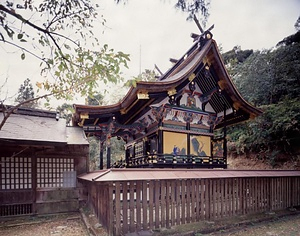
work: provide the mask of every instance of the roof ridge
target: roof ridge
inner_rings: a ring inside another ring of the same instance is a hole
[[[92,181],[95,181],[105,175],[109,173],[109,171],[110,173],[112,169],[109,169],[105,171],[100,173],[100,175],[92,179]]]

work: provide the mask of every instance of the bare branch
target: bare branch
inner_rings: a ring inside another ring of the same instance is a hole
[[[1,102],[2,109],[3,115],[3,119],[0,124],[0,130],[1,130],[7,120],[13,112],[14,112],[23,105],[40,99],[48,97],[54,95],[54,93],[50,93],[37,97],[26,100],[22,102],[21,102],[15,106],[9,107],[9,108]]]
[[[54,35],[58,36],[59,37],[64,38],[75,44],[77,47],[78,45],[78,43],[77,43],[71,39],[61,34],[53,32],[48,31],[48,30],[34,24],[28,20],[24,19],[21,15],[16,13],[16,12],[11,10],[0,4],[0,11],[1,11],[5,12],[14,17],[33,28],[41,32],[42,32],[50,37],[52,41],[58,49],[60,52],[62,57],[67,61],[68,61],[68,59],[64,57],[64,56],[60,47],[57,42],[53,36]]]
[[[4,40],[3,42],[9,44],[22,50],[30,54],[38,59],[43,61],[49,65],[47,61],[46,62],[45,58],[43,58],[32,52],[27,49],[16,44],[12,42]],[[0,42],[2,41],[1,39]]]
[[[74,15],[79,14],[85,11],[86,10],[79,10],[79,11],[64,15],[65,16],[57,17],[59,15],[55,15],[51,21],[46,28],[46,30],[50,30],[48,29],[55,23],[65,18],[68,18]]]

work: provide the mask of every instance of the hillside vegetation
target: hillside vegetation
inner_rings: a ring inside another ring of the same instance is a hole
[[[286,38],[277,44],[275,48],[268,50],[257,51],[249,50],[243,50],[239,47],[236,47],[232,50],[223,54],[223,58],[227,68],[238,90],[245,99],[245,100],[263,110],[263,114],[255,119],[229,128],[228,133],[228,149],[231,156],[241,155],[265,161],[274,167],[282,164],[286,161],[300,163],[300,101],[299,97],[300,91],[300,31]]]

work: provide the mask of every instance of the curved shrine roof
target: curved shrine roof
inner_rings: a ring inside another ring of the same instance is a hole
[[[170,91],[175,91],[175,96],[179,95],[190,81],[195,81],[199,88],[206,94],[211,97],[209,102],[217,114],[229,109],[235,111],[230,114],[226,114],[226,123],[221,122],[216,128],[241,122],[259,115],[263,112],[245,101],[236,88],[227,72],[216,43],[211,37],[210,32],[205,32],[204,36],[197,41],[193,45],[175,64],[172,68],[171,68],[155,82],[146,82],[142,81],[138,82],[135,87],[131,87],[125,97],[119,102],[113,105],[101,106],[82,105],[76,104],[74,106],[75,110],[74,123],[80,126],[87,125],[96,125],[100,123],[106,122],[113,117],[121,124],[129,124],[144,114],[150,109],[150,105],[157,104],[167,97]]]

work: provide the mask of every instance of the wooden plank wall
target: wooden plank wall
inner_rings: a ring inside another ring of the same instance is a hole
[[[112,182],[100,185],[95,183],[90,189],[92,192],[90,200],[91,200],[99,220],[107,229],[110,235],[123,235],[129,232],[137,232],[143,230],[147,230],[164,227],[169,228],[172,226],[195,222],[202,220],[220,219],[226,217],[283,209],[300,205],[300,177],[260,177],[250,178],[245,177],[241,178],[188,179],[170,180],[132,181],[124,181]]]

